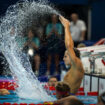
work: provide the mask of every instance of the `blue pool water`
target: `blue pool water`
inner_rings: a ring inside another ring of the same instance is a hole
[[[96,104],[97,102],[97,96],[77,96],[77,98],[81,100],[84,104],[88,105],[89,104]]]
[[[44,103],[39,100],[25,99],[19,98],[15,92],[11,91],[10,92],[11,94],[10,95],[6,95],[4,96],[0,95],[0,103],[6,103],[4,102],[9,103],[7,102],[12,103],[19,103],[17,104],[24,103],[28,103],[26,104],[31,103],[36,103],[34,104],[40,103]]]
[[[17,104],[24,103],[28,103],[26,104],[32,103],[36,104],[40,103],[44,103],[39,100],[27,99],[19,98],[15,92],[14,91],[10,91],[11,94],[10,95],[0,96],[0,103],[5,103],[5,102],[9,103],[7,102],[12,103],[19,103]],[[95,96],[77,96],[77,98],[81,100],[84,104],[88,105],[89,104],[96,104],[97,102],[97,97]]]
[[[38,104],[39,103],[43,103],[43,102],[39,100],[27,99],[19,98],[15,92],[16,91],[10,91],[11,94],[10,95],[0,96],[0,103],[6,103],[4,102],[15,103],[19,103],[17,104],[24,103],[28,103],[26,104],[30,103],[33,103]],[[89,104],[96,104],[97,102],[97,97],[95,96],[77,96],[78,99],[82,100],[83,103],[88,105]],[[11,80],[9,81],[13,80],[12,77],[6,77],[2,76],[4,77],[0,76],[0,81],[4,80],[2,81],[7,80]],[[47,77],[40,77],[40,81],[41,80],[46,80]],[[54,94],[53,97],[55,97]],[[54,92],[56,91],[51,91]],[[45,82],[47,81],[43,81]]]

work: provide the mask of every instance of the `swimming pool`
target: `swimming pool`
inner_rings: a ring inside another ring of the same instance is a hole
[[[10,91],[11,94],[10,95],[6,95],[4,96],[0,95],[0,101],[1,105],[3,103],[12,103],[10,104],[16,103],[20,104],[21,103],[28,103],[26,104],[32,103],[36,104],[40,103],[44,103],[39,100],[26,99],[20,98],[19,98],[15,92],[14,91]]]
[[[38,103],[42,104],[45,102],[42,102],[39,100],[27,99],[19,98],[15,92],[16,91],[10,91],[11,94],[10,95],[0,96],[0,104],[7,103],[11,103],[11,104],[15,103],[19,104],[24,103],[29,104],[33,103],[34,104],[40,104]],[[81,100],[83,103],[87,105],[92,104],[96,104],[97,102],[97,97],[95,96],[77,96],[77,98]],[[55,95],[54,97],[56,97]]]
[[[5,103],[12,103],[10,104],[16,103],[20,104],[23,103],[31,104],[30,103],[38,104],[41,103],[41,104],[45,103],[39,100],[36,100],[30,99],[30,96],[29,99],[19,98],[17,94],[16,95],[15,91],[11,90],[9,90],[11,94],[10,95],[6,95],[4,96],[0,95],[0,104]],[[83,103],[88,105],[89,104],[96,104],[97,102],[97,96],[89,96],[85,95],[83,96],[77,96],[78,99],[82,100]],[[2,81],[7,82],[8,82],[12,81],[13,83],[13,79],[10,77],[5,78],[7,77],[0,77],[0,82],[4,82]],[[53,89],[52,93],[55,92]],[[53,97],[56,97],[54,94]]]
[[[3,103],[11,103],[11,104],[15,103],[22,104],[20,103],[25,103],[29,104],[32,103],[37,104],[42,103],[44,103],[39,100],[26,99],[20,98],[19,98],[14,91],[10,91],[11,94],[10,95],[0,96],[0,101],[1,105]],[[97,97],[95,96],[90,96],[92,97],[88,96],[76,96],[81,100],[82,100],[84,104],[96,104],[97,102]]]

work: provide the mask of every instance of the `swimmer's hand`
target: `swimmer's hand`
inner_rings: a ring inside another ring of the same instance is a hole
[[[70,27],[70,21],[63,17],[64,16],[59,16],[59,19],[65,28],[68,27]]]
[[[0,95],[9,95],[11,93],[6,89],[0,89]]]

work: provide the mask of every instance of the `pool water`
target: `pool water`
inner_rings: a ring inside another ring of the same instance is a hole
[[[3,103],[12,103],[10,104],[15,103],[21,104],[19,103],[28,103],[26,104],[34,103],[35,104],[44,103],[39,100],[27,99],[19,98],[15,92],[16,91],[10,91],[11,94],[10,95],[0,96],[0,101],[1,105]],[[97,97],[95,96],[77,96],[77,98],[81,100],[83,103],[87,105],[92,104],[96,104],[97,102]],[[54,95],[53,97],[55,97]]]
[[[97,102],[97,96],[77,96],[77,98],[81,100],[85,105],[94,104],[98,103]]]
[[[10,93],[10,95],[0,96],[0,103],[6,103],[4,102],[9,103],[16,103],[20,104],[21,103],[25,103],[29,104],[32,103],[36,104],[43,103],[42,101],[34,99],[36,100],[33,99],[30,99],[30,96],[29,99],[27,99],[19,98],[17,94],[16,95],[15,91],[10,90],[11,95]],[[77,96],[78,99],[83,100],[81,101],[85,104],[96,104],[97,102],[97,97],[95,96],[88,96],[84,95],[86,96]],[[13,81],[12,77],[6,77],[8,78],[4,77],[0,77],[0,83],[4,82],[2,81],[7,82],[13,82]],[[52,93],[51,94],[55,93],[55,90],[54,90],[50,92]],[[52,96],[56,98],[55,94],[54,96],[53,94]]]
[[[28,103],[26,104],[33,103],[37,104],[40,103],[44,103],[39,100],[26,99],[20,98],[19,98],[15,92],[14,91],[10,91],[11,94],[9,95],[4,95],[6,96],[0,95],[0,103],[6,103],[4,102],[9,103],[19,103],[17,104],[24,103]]]

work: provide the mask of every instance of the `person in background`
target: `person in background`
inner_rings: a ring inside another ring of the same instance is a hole
[[[77,48],[82,48],[87,46],[83,43],[81,43],[77,45]]]
[[[98,103],[95,105],[105,105],[105,92],[103,92],[98,98]]]
[[[71,34],[72,37],[74,42],[74,46],[77,47],[77,46],[80,42],[85,40],[86,28],[85,22],[84,21],[79,19],[78,14],[74,13],[72,13],[71,16],[71,20],[72,20],[70,24],[70,28]]]
[[[0,95],[9,95],[11,93],[6,89],[0,89]]]
[[[55,75],[58,74],[58,70],[59,60],[59,55],[60,51],[59,53],[60,49],[59,48],[60,44],[59,43],[61,39],[63,32],[63,28],[61,24],[59,22],[58,24],[58,19],[57,15],[53,14],[51,18],[52,22],[51,20],[51,23],[48,24],[46,28],[46,36],[48,48],[47,51],[48,56],[47,61],[47,70],[46,75],[49,75],[50,73],[50,68],[52,59],[54,56],[55,61],[56,71],[55,70]]]
[[[55,76],[51,76],[48,81],[48,86],[54,86],[55,88],[56,84],[57,86],[58,80]]]
[[[35,68],[35,73],[38,77],[39,72],[40,62],[40,56],[38,51],[40,46],[40,38],[39,40],[38,36],[34,35],[34,32],[31,30],[29,30],[28,35],[25,39],[26,39],[26,41],[24,45],[24,48],[27,49],[28,53],[30,56],[34,56]]]

